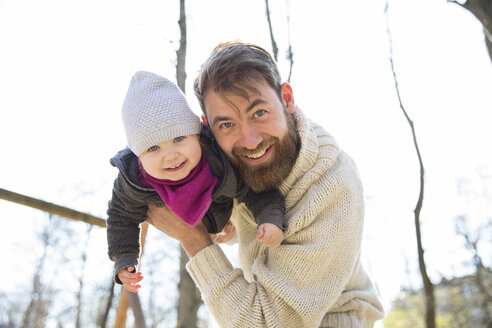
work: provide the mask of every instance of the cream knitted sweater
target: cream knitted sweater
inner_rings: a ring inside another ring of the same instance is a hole
[[[236,227],[238,236],[240,269],[233,267],[218,245],[209,246],[198,253],[188,263],[187,268],[201,292],[206,305],[221,327],[248,328],[272,327],[287,328],[332,328],[372,327],[375,321],[383,318],[383,309],[371,282],[360,262],[364,209],[363,191],[355,164],[349,156],[340,150],[334,139],[321,127],[307,119],[297,107],[295,112],[302,144],[299,156],[291,173],[281,186],[280,191],[285,197],[288,227],[280,247],[273,249],[258,242],[255,237],[257,224],[244,204],[235,204],[231,219]]]

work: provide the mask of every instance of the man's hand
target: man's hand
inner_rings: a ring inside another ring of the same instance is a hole
[[[159,208],[151,204],[148,206],[147,217],[148,217],[147,221],[159,230],[165,233],[169,236],[179,241],[187,253],[190,258],[201,250],[206,247],[213,244],[212,240],[206,229],[205,225],[201,222],[195,227],[193,228],[189,226],[178,217],[167,207]]]
[[[236,238],[236,231],[234,226],[229,220],[226,225],[222,231],[220,233],[216,234],[212,234],[210,235],[212,239],[215,243],[228,243],[234,241]]]

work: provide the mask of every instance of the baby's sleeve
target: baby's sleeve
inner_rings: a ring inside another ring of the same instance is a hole
[[[242,194],[238,199],[240,202],[244,202],[245,204],[252,213],[258,225],[265,223],[270,223],[274,224],[284,231],[287,227],[285,219],[285,203],[283,197],[278,189],[268,190],[270,191],[256,192],[248,187],[247,192]]]
[[[120,283],[116,275],[120,270],[129,266],[137,267],[140,250],[140,224],[146,220],[147,205],[136,201],[125,192],[123,177],[120,174],[115,181],[111,199],[108,204],[107,217],[107,231],[108,253],[109,258],[115,262],[115,282]]]

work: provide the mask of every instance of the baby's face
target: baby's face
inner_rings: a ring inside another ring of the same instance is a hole
[[[198,137],[197,135],[188,135],[165,141],[151,147],[138,156],[146,173],[157,179],[162,179],[176,181],[183,179],[194,169],[201,159],[201,149]]]

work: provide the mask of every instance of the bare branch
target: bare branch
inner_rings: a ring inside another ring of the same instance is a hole
[[[83,290],[85,286],[85,282],[84,278],[85,268],[87,263],[87,259],[88,247],[90,239],[90,235],[93,226],[89,225],[87,228],[87,237],[84,244],[81,255],[81,266],[79,270],[80,274],[78,281],[79,283],[79,289],[76,295],[77,304],[76,309],[76,314],[75,327],[78,328],[82,327],[82,318],[83,312],[82,314],[83,304]]]
[[[268,0],[265,0],[266,9],[266,13],[269,29],[272,46],[272,50],[274,57],[275,61],[279,60],[278,59],[278,48],[274,37],[273,30],[270,17],[269,2]]]
[[[388,2],[387,0],[385,9],[387,32],[389,43],[390,56],[389,58],[397,95],[400,107],[406,119],[410,126],[412,134],[414,146],[417,153],[420,170],[420,188],[418,200],[414,212],[419,265],[420,270],[423,281],[426,298],[426,328],[436,328],[435,313],[435,306],[434,287],[427,274],[424,256],[424,250],[422,244],[420,225],[420,213],[422,208],[424,196],[424,169],[422,157],[418,145],[413,121],[411,120],[404,107],[401,99],[397,77],[394,67],[391,31],[390,32],[388,17]]]
[[[185,9],[185,0],[180,0],[180,17],[178,22],[180,30],[180,35],[181,35],[179,43],[179,48],[176,52],[177,56],[176,73],[177,84],[184,94],[185,93],[186,71],[186,63],[187,41],[186,14]]]
[[[111,281],[109,289],[109,295],[106,302],[106,305],[103,312],[102,312],[100,317],[98,326],[101,328],[106,328],[108,322],[109,314],[109,313],[111,309],[114,296],[114,292],[115,282],[112,276],[111,277]]]
[[[458,235],[462,236],[465,241],[465,247],[472,255],[475,268],[475,282],[479,292],[477,296],[482,310],[483,320],[486,323],[492,323],[492,310],[489,305],[492,304],[492,290],[491,283],[492,273],[490,269],[484,265],[482,258],[479,254],[478,249],[478,245],[481,238],[481,232],[487,229],[485,226],[479,227],[474,235],[469,228],[468,218],[465,216],[459,216],[455,218],[455,229]]]
[[[287,13],[287,24],[288,40],[288,44],[287,59],[288,59],[290,64],[289,68],[289,72],[287,81],[290,82],[291,80],[293,64],[294,63],[293,58],[293,53],[291,44],[290,25],[290,16],[288,12]]]

